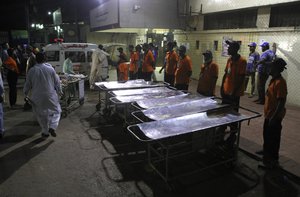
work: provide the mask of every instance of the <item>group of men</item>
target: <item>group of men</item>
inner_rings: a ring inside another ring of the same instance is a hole
[[[241,95],[242,97],[246,89],[249,78],[251,78],[251,86],[250,98],[252,98],[254,94],[255,82],[255,72],[258,71],[258,98],[255,102],[259,104],[264,104],[264,115],[265,119],[263,127],[263,137],[264,141],[263,150],[258,152],[263,155],[263,163],[267,168],[272,168],[278,165],[280,143],[281,131],[282,127],[281,123],[286,113],[285,105],[287,96],[287,85],[285,80],[281,74],[286,67],[286,62],[281,58],[275,57],[273,51],[269,49],[269,43],[265,42],[261,45],[263,54],[259,55],[255,50],[257,44],[253,42],[248,45],[250,52],[248,59],[248,61],[238,53],[241,45],[236,41],[229,41],[225,41],[228,45],[228,55],[230,56],[227,61],[221,84],[220,94],[222,98],[222,103],[231,104],[234,110],[238,112]],[[218,77],[218,65],[212,61],[212,54],[210,50],[203,53],[204,59],[204,63],[201,68],[198,85],[197,92],[203,95],[211,96],[215,95],[214,90],[215,92],[216,81]],[[229,144],[232,144],[236,138],[236,133],[232,132],[226,140]],[[270,75],[272,77],[266,92],[265,90],[265,85]],[[233,124],[230,127],[233,131],[237,125]]]
[[[222,102],[233,106],[234,110],[238,111],[241,96],[243,96],[246,89],[250,77],[251,79],[251,86],[250,97],[254,96],[255,76],[256,69],[258,73],[258,98],[257,102],[264,105],[264,111],[265,119],[263,127],[263,139],[264,137],[263,152],[264,164],[271,167],[278,164],[281,130],[282,128],[281,123],[285,115],[285,106],[287,94],[287,87],[285,79],[281,76],[281,72],[286,68],[286,62],[281,58],[276,58],[273,52],[269,48],[269,43],[265,42],[261,45],[263,54],[259,55],[255,50],[257,44],[253,42],[248,45],[250,50],[248,61],[238,53],[241,45],[236,41],[227,40],[229,57],[227,61],[221,84],[220,94],[222,98]],[[60,80],[54,69],[49,64],[45,63],[45,55],[42,53],[37,53],[35,58],[36,64],[28,70],[23,91],[25,95],[31,102],[33,110],[42,129],[42,137],[47,138],[50,133],[53,137],[57,136],[55,132],[60,118],[61,108],[59,102],[59,94],[61,94]],[[132,45],[129,46],[130,56],[128,68],[127,58],[122,48],[118,48],[119,54],[119,59],[117,68],[118,74],[118,80],[128,80],[128,70],[130,80],[141,78],[150,81],[155,67],[155,55],[146,42],[142,47],[139,45],[135,47],[136,51]],[[192,64],[191,59],[186,53],[186,47],[182,45],[178,48],[178,55],[174,48],[174,42],[168,42],[164,65],[159,72],[165,71],[164,80],[172,86],[180,90],[188,91],[190,78],[192,74]],[[213,61],[213,53],[208,50],[203,52],[204,62],[201,66],[198,84],[197,88],[197,92],[206,96],[214,96],[219,72],[219,67],[217,63]],[[109,54],[104,51],[102,45],[99,45],[98,49],[93,52],[92,57],[92,66],[90,76],[90,84],[92,89],[95,82],[104,80],[102,77],[102,69],[108,66],[108,59]],[[3,96],[3,83],[0,77],[0,137],[3,137],[3,112],[2,108]],[[228,142],[233,142],[236,137],[234,131],[227,139]],[[269,76],[272,77],[265,95],[265,85]],[[68,58],[65,63],[64,68],[68,73],[69,67]],[[11,70],[17,69],[11,65]],[[230,127],[236,127],[236,125],[230,125]],[[28,97],[31,91],[30,99]],[[145,52],[142,54],[141,49]]]

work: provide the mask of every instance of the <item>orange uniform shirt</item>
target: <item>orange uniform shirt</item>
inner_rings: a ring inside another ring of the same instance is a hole
[[[128,79],[128,64],[126,63],[122,63],[120,64],[119,65],[119,69],[118,67],[119,71],[119,75],[120,77],[119,80],[122,81],[127,81]]]
[[[138,62],[139,58],[137,52],[132,52],[130,55],[130,62],[129,71],[133,72],[137,72],[138,70]]]
[[[148,52],[143,55],[145,55],[144,57],[144,61],[142,67],[142,72],[153,72],[154,68],[153,70],[153,66],[152,66],[155,60],[154,59],[153,53],[149,50],[148,51]]]
[[[214,96],[215,92],[216,80],[218,77],[219,71],[219,67],[215,62],[211,62],[210,64],[206,66],[203,63],[201,66],[200,70],[200,74],[198,83],[197,92],[207,95],[212,93]]]
[[[238,77],[240,77],[245,76],[246,72],[246,68],[247,62],[245,58],[241,57],[236,61],[232,61],[232,60],[230,57],[227,61],[225,72],[226,74],[224,84],[223,83],[224,93],[227,95],[232,95],[234,90],[238,87],[235,86],[239,86],[239,87],[238,91],[237,89],[234,96],[242,96],[244,93],[244,84],[240,84],[239,80],[238,82]]]
[[[179,60],[179,58],[176,52],[174,51],[170,51],[172,52],[167,52],[165,59],[166,59],[166,73],[170,75],[174,75],[177,68],[177,64]]]
[[[185,55],[185,57],[181,59],[180,57],[179,61],[178,66],[175,72],[175,84],[184,84],[188,85],[190,81],[189,71],[190,73],[192,70],[192,62],[189,56]]]
[[[4,63],[7,67],[8,69],[18,74],[19,74],[19,70],[16,62],[12,57],[8,57]]]
[[[275,79],[271,79],[270,84],[269,84],[265,98],[264,113],[264,115],[266,119],[270,119],[274,114],[276,110],[278,103],[278,99],[282,99],[286,100],[287,94],[287,85],[285,79],[281,76]],[[285,115],[286,111],[285,107],[283,110],[284,111],[279,112],[279,118],[283,119]]]

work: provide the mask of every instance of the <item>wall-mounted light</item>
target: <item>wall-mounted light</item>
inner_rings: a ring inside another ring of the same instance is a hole
[[[48,11],[48,15],[52,15],[52,12]]]

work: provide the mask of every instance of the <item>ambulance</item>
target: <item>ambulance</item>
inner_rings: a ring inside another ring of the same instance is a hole
[[[62,73],[63,71],[63,63],[70,53],[75,54],[73,61],[72,59],[73,65],[73,70],[81,74],[88,75],[90,74],[91,65],[92,59],[91,57],[94,50],[98,48],[99,47],[95,44],[89,43],[58,43],[45,45],[44,49],[47,59],[47,63],[50,63],[55,69],[57,73]]]

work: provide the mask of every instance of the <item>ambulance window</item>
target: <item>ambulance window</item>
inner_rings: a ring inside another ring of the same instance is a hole
[[[59,51],[47,51],[45,52],[47,60],[48,61],[59,61]]]
[[[82,63],[86,62],[85,52],[83,51],[66,51],[65,54],[65,59],[68,58],[69,54],[74,54],[74,58],[72,62],[77,62],[78,64],[78,62]]]
[[[88,51],[87,54],[87,60],[88,62],[92,62],[92,54],[93,52],[92,51]]]

